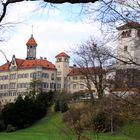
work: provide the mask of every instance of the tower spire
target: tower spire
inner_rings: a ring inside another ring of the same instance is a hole
[[[33,24],[32,27],[32,31],[31,36],[27,42],[26,44],[27,48],[27,58],[25,59],[36,59],[36,50],[37,44],[33,36]]]
[[[31,36],[33,37],[33,24],[32,27],[32,32]]]

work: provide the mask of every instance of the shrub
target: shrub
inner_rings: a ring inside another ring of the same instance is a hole
[[[60,110],[60,100],[56,100],[55,102],[54,109],[55,112],[59,112]]]
[[[57,99],[55,103],[54,109],[56,113],[57,112],[61,111],[62,113],[66,112],[69,108],[67,103],[63,100],[59,99]]]
[[[12,132],[16,131],[16,127],[12,126],[14,125],[8,124],[7,127],[6,132]]]
[[[106,132],[110,131],[110,127],[109,120],[107,114],[106,114],[103,112],[99,112],[95,115],[93,115],[93,117],[91,121],[93,128],[96,132]]]
[[[3,121],[1,119],[0,122],[0,132],[4,130],[5,129],[5,125]]]

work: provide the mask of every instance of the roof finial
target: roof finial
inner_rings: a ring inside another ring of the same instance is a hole
[[[33,37],[33,24],[32,27],[32,32],[31,36]]]

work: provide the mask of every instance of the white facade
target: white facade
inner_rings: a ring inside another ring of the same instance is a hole
[[[61,90],[66,90],[67,86],[66,80],[67,82],[67,76],[69,72],[69,59],[70,57],[66,54],[63,52],[59,54],[56,56],[56,62],[57,76],[57,90],[63,91]]]
[[[134,27],[136,26],[132,24],[134,23],[128,23],[118,28],[118,44],[117,48],[118,58],[122,60],[127,62],[131,62],[131,60],[134,62],[138,64],[140,64],[140,23],[139,26],[137,25],[139,27]],[[130,65],[125,64],[124,62],[118,61],[119,64],[119,68],[138,68],[137,66],[132,64]]]

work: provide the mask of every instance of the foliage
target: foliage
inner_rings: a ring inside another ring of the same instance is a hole
[[[4,120],[0,120],[0,132],[4,130],[5,129],[5,125],[3,121]]]
[[[140,124],[139,123],[135,124],[137,123],[130,123],[132,124],[128,124],[124,126],[123,125],[122,132],[129,137],[134,138],[137,140],[139,140],[140,136]]]
[[[40,120],[31,127],[20,130],[13,133],[9,133],[1,132],[0,135],[0,140],[75,140],[76,138],[75,133],[74,135],[73,130],[68,127],[62,120],[62,114],[60,113],[50,113],[42,119]],[[123,136],[119,135],[103,134],[99,134],[99,140],[132,140],[131,138],[129,139]],[[94,136],[94,133],[89,131],[90,132],[85,134],[85,135],[90,137],[93,140]],[[66,130],[68,131],[65,131]]]
[[[61,111],[62,113],[66,112],[69,108],[67,103],[66,102],[66,101],[59,99],[58,98],[55,102],[55,104],[54,108],[55,112],[57,112]]]
[[[48,92],[41,92],[41,93],[36,95],[36,100],[41,103],[45,105],[47,108],[48,106],[49,108],[50,104],[51,106],[54,101],[54,94],[55,96],[54,92],[50,91]]]
[[[85,111],[83,108],[73,108],[75,109],[71,109],[64,114],[63,117],[63,121],[68,123],[71,127],[73,130],[74,128],[75,133],[77,136],[77,140],[80,140],[82,137],[82,135],[84,128],[82,120],[83,120],[83,115]]]
[[[52,92],[47,92],[49,93],[42,93],[38,94],[36,98],[32,98],[29,96],[25,96],[24,100],[20,95],[17,99],[15,103],[10,103],[5,106],[2,111],[2,117],[4,122],[7,127],[8,131],[10,128],[8,126],[10,123],[13,127],[17,127],[17,129],[25,128],[26,127],[32,124],[36,121],[41,118],[45,115],[48,108],[50,106],[53,99],[53,94]],[[51,93],[52,95],[50,95]]]
[[[10,124],[8,125],[7,126],[6,132],[12,132],[16,131],[16,127],[14,127]]]
[[[95,115],[94,115],[91,121],[93,128],[94,131],[99,132],[106,132],[110,131],[110,126],[107,114],[106,114],[103,112],[99,112]]]
[[[69,96],[67,95],[65,94],[67,93],[58,93],[57,97],[56,98],[54,108],[55,112],[57,112],[61,111],[63,113],[67,111],[69,109],[68,104],[69,103],[67,103],[69,99],[68,100]]]

